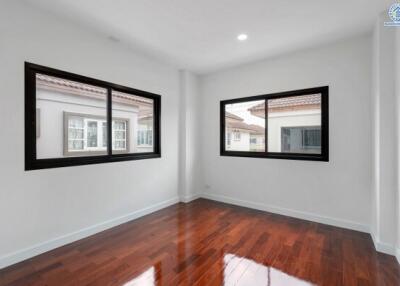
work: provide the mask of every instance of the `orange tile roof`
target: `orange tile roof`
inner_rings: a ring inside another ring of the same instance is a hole
[[[244,122],[243,123],[244,119],[236,115],[229,112],[225,112],[225,117],[229,120],[226,120],[226,127],[231,129],[235,129],[248,131],[252,134],[263,134],[265,133],[265,129],[264,127],[252,124],[248,124]]]
[[[55,90],[60,92],[64,92],[76,95],[85,96],[93,98],[101,99],[105,99],[107,92],[108,91],[104,88],[78,82],[37,73],[36,76],[36,84],[38,88],[50,90]],[[154,100],[130,94],[117,91],[112,91],[113,101],[117,101],[121,103],[129,104],[134,105],[140,104],[144,105],[151,106]]]
[[[305,106],[320,105],[321,103],[321,96],[320,94],[316,94],[314,95],[294,96],[274,99],[268,100],[268,109],[284,109],[284,108]],[[249,109],[250,112],[263,111],[265,108],[265,104],[263,103],[255,106]]]

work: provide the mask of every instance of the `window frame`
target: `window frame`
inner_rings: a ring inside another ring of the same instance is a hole
[[[220,100],[220,156],[247,157],[255,158],[278,159],[300,160],[319,161],[329,162],[329,86],[323,86],[319,87],[297,90],[261,95],[246,97],[224,100]],[[321,154],[294,153],[288,152],[269,152],[268,149],[268,100],[288,97],[309,95],[313,94],[321,94]],[[250,151],[238,151],[226,150],[225,141],[225,125],[226,127],[225,118],[225,105],[252,101],[256,101],[258,100],[265,100],[265,133],[266,137],[265,144],[265,151],[258,152]]]
[[[25,171],[31,170],[73,166],[105,163],[156,158],[161,158],[161,95],[156,94],[100,80],[36,64],[25,62]],[[153,101],[153,152],[131,153],[122,153],[119,151],[112,151],[112,132],[107,132],[107,146],[105,155],[79,156],[42,159],[37,159],[36,142],[37,138],[36,117],[41,115],[36,113],[36,75],[37,73],[101,87],[107,89],[107,130],[112,130],[112,120],[118,118],[112,118],[112,91],[118,91],[154,100]]]

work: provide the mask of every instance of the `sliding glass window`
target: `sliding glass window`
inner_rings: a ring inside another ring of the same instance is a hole
[[[25,135],[25,156],[26,170],[79,165],[127,160],[133,160],[160,157],[160,96],[155,94],[126,87],[70,73],[33,64],[25,63],[25,116],[26,120]]]
[[[328,99],[329,87],[320,87],[309,89],[301,90],[221,101],[221,156],[233,156],[288,159],[329,161]]]

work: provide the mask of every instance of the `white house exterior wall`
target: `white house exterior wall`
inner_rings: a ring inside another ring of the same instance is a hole
[[[250,139],[255,139],[256,141],[256,143],[250,143],[250,150],[253,151],[264,151],[265,149],[265,135],[263,134],[251,134]]]
[[[227,131],[231,133],[231,142],[230,146],[227,146],[226,150],[239,151],[249,151],[250,145],[250,134],[249,132],[241,131],[238,130],[237,132],[241,133],[240,134],[240,140],[235,140],[234,138],[234,134],[237,131],[230,130]],[[226,133],[226,138],[228,138],[227,135]]]
[[[289,127],[312,126],[321,126],[321,114],[319,110],[318,111],[314,110],[306,111],[302,110],[297,112],[290,112],[270,113],[268,123],[268,135],[267,133],[268,141],[268,150],[271,152],[281,152],[281,127]]]

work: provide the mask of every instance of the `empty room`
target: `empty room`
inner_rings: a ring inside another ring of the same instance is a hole
[[[355,0],[339,1],[317,0],[201,0],[1,0],[0,5],[0,155],[0,286],[166,286],[170,285],[251,286],[400,286],[400,2],[396,0]]]

